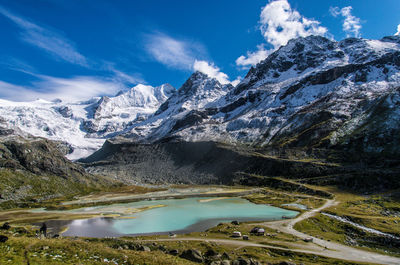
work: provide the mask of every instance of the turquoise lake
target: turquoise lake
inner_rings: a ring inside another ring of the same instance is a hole
[[[75,236],[98,237],[132,235],[149,234],[184,233],[196,231],[200,232],[217,225],[219,222],[229,222],[233,220],[244,221],[255,221],[280,220],[283,216],[291,218],[296,216],[298,212],[283,209],[266,205],[255,204],[241,198],[194,197],[196,198],[175,199],[146,201],[118,204],[78,209],[73,211],[86,212],[101,212],[110,214],[115,213],[125,213],[120,217],[108,218],[104,217],[69,221],[58,221],[58,220],[46,222],[49,227],[56,227],[67,226],[68,230],[62,234],[68,236]],[[164,205],[164,207],[155,208],[136,213],[129,213],[129,210],[153,205]]]

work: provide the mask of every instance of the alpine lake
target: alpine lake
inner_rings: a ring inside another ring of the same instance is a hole
[[[265,221],[280,220],[284,218],[292,218],[296,216],[298,212],[261,204],[255,204],[245,199],[237,197],[192,197],[181,199],[145,200],[128,203],[119,203],[102,206],[88,207],[65,211],[64,212],[100,215],[100,217],[74,220],[50,220],[45,222],[48,228],[50,228],[54,231],[63,231],[62,236],[95,237],[113,237],[147,235],[159,235],[173,233],[180,233],[201,232],[217,225],[222,222],[229,222],[235,220],[242,222],[249,221]],[[34,212],[52,212],[42,209],[35,209]]]

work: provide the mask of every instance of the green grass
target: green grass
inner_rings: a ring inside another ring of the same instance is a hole
[[[121,249],[111,247],[101,242],[95,242],[82,240],[64,239],[48,239],[42,240],[34,238],[21,237],[19,238],[12,238],[4,244],[0,244],[0,264],[11,264],[15,265],[20,264],[43,265],[49,264],[53,265],[76,264],[107,264],[109,261],[111,265],[114,261],[118,264],[196,264],[181,258],[166,254],[160,251],[147,252]]]
[[[58,204],[60,201],[70,200],[79,195],[83,195],[104,190],[114,189],[121,186],[121,184],[112,182],[107,179],[100,177],[91,176],[78,181],[72,179],[49,175],[37,175],[30,172],[5,169],[0,169],[0,193],[3,200],[0,200],[0,209],[24,208],[45,207]]]
[[[345,217],[350,220],[364,226],[395,235],[400,236],[400,219],[399,215],[400,203],[398,200],[383,194],[379,194],[367,196],[363,196],[336,190],[333,188],[326,189],[335,194],[335,197],[339,204],[324,210],[326,212],[336,215]],[[294,228],[298,230],[309,234],[315,236],[349,245],[356,243],[357,246],[365,248],[369,250],[387,254],[387,251],[393,255],[400,256],[400,248],[392,247],[380,236],[366,232],[353,226],[335,220],[321,214],[319,214],[313,217],[296,224]],[[386,216],[381,213],[388,212]]]
[[[40,239],[32,237],[21,236],[19,237],[11,237],[6,243],[0,244],[0,264],[11,264],[15,265],[24,264],[38,265],[79,264],[107,264],[107,261],[114,261],[119,264],[197,264],[176,256],[171,255],[159,250],[160,245],[168,251],[174,249],[178,250],[181,254],[184,250],[191,249],[197,249],[203,253],[211,249],[220,254],[227,253],[232,261],[239,258],[252,259],[275,264],[284,261],[290,261],[298,263],[311,264],[355,264],[353,263],[312,255],[292,252],[289,250],[274,250],[262,248],[247,247],[238,249],[234,246],[225,245],[207,242],[180,241],[160,242],[155,243],[138,241],[134,238],[114,239],[86,239],[82,238],[78,239],[65,238],[57,239]],[[146,245],[152,250],[148,252],[134,250],[138,245]]]
[[[306,206],[310,209],[317,208],[323,205],[326,200],[318,198],[317,197],[307,196],[299,194],[295,194],[279,192],[275,191],[271,189],[264,189],[264,193],[256,193],[248,195],[244,197],[250,201],[257,204],[268,204],[277,207],[289,209],[291,210],[302,211],[302,210],[288,206],[282,206],[283,204],[287,204],[294,203],[301,204]]]

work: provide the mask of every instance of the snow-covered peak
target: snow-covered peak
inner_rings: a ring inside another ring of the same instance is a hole
[[[137,122],[144,120],[155,112],[164,101],[176,91],[170,84],[165,84],[157,87],[143,85],[138,85],[125,92],[119,93],[113,97],[106,96],[93,98],[85,102],[67,103],[60,101],[47,101],[40,99],[30,102],[16,102],[0,99],[0,119],[4,120],[4,127],[14,130],[19,129],[23,132],[35,136],[44,137],[53,140],[59,140],[68,142],[74,151],[66,157],[72,159],[76,159],[90,154],[99,148],[107,137],[111,137],[116,133]]]
[[[168,84],[164,84],[157,87],[153,87],[148,85],[138,84],[130,89],[129,91],[123,93],[119,93],[114,97],[102,97],[99,102],[94,112],[94,116],[96,119],[118,115],[122,114],[125,119],[129,118],[133,120],[139,115],[148,115],[152,113],[166,100],[175,92],[175,88]]]
[[[136,123],[128,130],[128,134],[133,135],[139,139],[147,140],[161,138],[166,136],[171,133],[188,126],[196,124],[207,119],[207,115],[203,113],[204,109],[215,107],[215,104],[233,88],[231,84],[223,85],[217,80],[208,76],[202,72],[196,71],[186,81],[171,97],[162,104],[152,117],[141,123]]]
[[[169,112],[176,108],[190,110],[195,109],[202,108],[220,98],[226,94],[232,86],[230,85],[222,85],[216,78],[212,78],[201,72],[197,71],[191,75],[185,83],[178,89],[177,93],[173,94],[160,108],[157,112],[158,114],[167,110],[166,105],[170,106],[169,107]]]
[[[298,80],[302,79],[309,75],[322,71],[351,64],[357,65],[371,62],[385,55],[389,55],[400,51],[400,38],[397,36],[386,37],[380,40],[371,40],[359,38],[348,38],[339,42],[319,36],[308,36],[290,40],[287,45],[283,46],[269,56],[254,67],[252,67],[246,76],[236,88],[234,92],[236,95],[245,91],[252,87],[260,87],[280,83],[283,85]]]
[[[11,128],[19,128],[26,133],[69,142],[75,151],[68,157],[76,158],[86,155],[98,148],[105,139],[123,134],[138,141],[152,142],[168,137],[181,137],[187,141],[206,140],[240,142],[263,144],[301,145],[322,137],[336,137],[328,140],[333,143],[361,125],[363,120],[371,114],[366,110],[358,110],[359,106],[366,106],[385,97],[392,98],[396,104],[388,104],[387,109],[393,120],[399,120],[399,115],[396,109],[400,84],[400,37],[386,37],[380,40],[350,38],[337,42],[317,35],[290,40],[287,45],[280,48],[250,70],[245,78],[236,87],[225,85],[201,72],[194,72],[178,90],[167,84],[156,87],[140,84],[113,97],[97,97],[85,102],[69,103],[58,101],[11,102],[0,100],[0,118]],[[390,126],[382,125],[383,131]],[[339,130],[343,123],[347,125]]]

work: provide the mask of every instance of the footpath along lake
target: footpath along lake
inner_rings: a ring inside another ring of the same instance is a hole
[[[194,198],[141,201],[137,202],[82,208],[64,212],[112,215],[112,217],[99,217],[87,219],[82,219],[69,221],[57,220],[45,221],[48,227],[58,230],[62,227],[68,227],[63,236],[97,237],[158,234],[177,233],[201,232],[216,225],[221,222],[229,222],[233,220],[244,221],[258,221],[279,220],[284,217],[288,218],[292,218],[296,216],[298,212],[265,205],[251,203],[247,200],[241,198],[231,197],[194,197]]]

